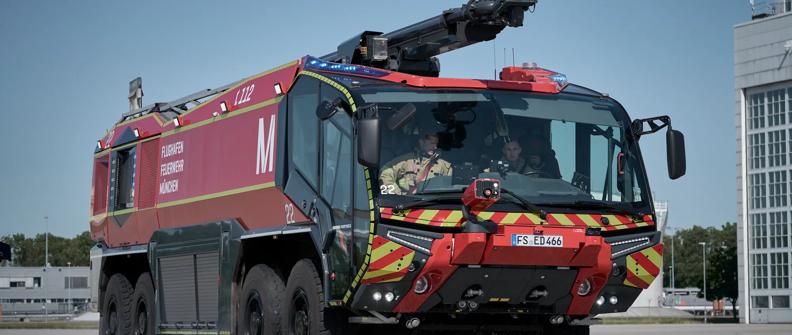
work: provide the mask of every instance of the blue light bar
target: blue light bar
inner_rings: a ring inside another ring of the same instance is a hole
[[[387,75],[387,71],[357,65],[336,63],[324,61],[315,57],[307,56],[304,68],[321,71],[326,71],[340,73],[344,73],[374,77],[381,77]]]
[[[566,85],[567,87],[568,83],[566,75],[559,73],[553,73],[555,74],[549,76],[548,78],[553,81],[556,82],[560,89],[563,89]]]

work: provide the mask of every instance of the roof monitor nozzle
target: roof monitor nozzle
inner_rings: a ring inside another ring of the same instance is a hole
[[[129,93],[128,95],[130,112],[138,110],[142,107],[142,99],[143,95],[142,84],[142,77],[138,77],[129,82]]]

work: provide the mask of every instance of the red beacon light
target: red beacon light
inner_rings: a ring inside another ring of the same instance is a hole
[[[568,83],[566,75],[539,67],[534,63],[524,63],[522,67],[511,66],[503,68],[500,74],[500,80],[509,81],[524,82],[532,84],[534,90],[544,92],[557,93],[564,89]]]
[[[492,179],[483,178],[479,179],[475,179],[465,190],[462,197],[462,203],[470,209],[468,210],[479,212],[485,210],[497,202],[500,198],[500,181],[497,179]]]

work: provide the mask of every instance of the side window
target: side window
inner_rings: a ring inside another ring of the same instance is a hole
[[[321,190],[322,196],[329,201],[335,212],[345,217],[351,217],[352,201],[352,194],[351,190],[352,180],[351,164],[352,160],[351,137],[351,118],[343,111],[338,111],[333,117],[322,122],[323,144]],[[322,84],[322,100],[333,100],[341,96],[339,91]]]
[[[338,114],[329,120],[324,122],[323,126],[324,138],[324,153],[322,159],[322,180],[321,193],[324,198],[329,200],[333,209],[346,214],[351,214],[351,143],[350,134],[344,132],[338,127],[337,123],[347,122],[351,121],[348,116],[342,114]]]
[[[115,157],[115,166],[117,170],[115,174],[115,190],[114,210],[120,210],[134,208],[134,200],[135,196],[134,192],[135,186],[136,162],[136,147],[133,146],[132,148],[116,152]]]
[[[369,192],[364,173],[363,167],[359,164],[355,164],[354,187],[354,211],[353,230],[354,252],[354,260],[357,267],[361,264],[366,254],[370,224]]]
[[[109,155],[105,155],[95,160],[93,175],[93,203],[92,210],[94,215],[101,213],[106,212],[108,203],[107,200],[108,183],[109,171]]]
[[[301,77],[292,89],[288,97],[288,146],[288,150],[291,162],[305,177],[310,184],[317,188],[318,170],[318,121],[315,115],[319,100],[319,81],[309,77]]]

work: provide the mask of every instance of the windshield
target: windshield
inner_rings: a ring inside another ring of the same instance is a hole
[[[435,195],[462,191],[475,178],[498,178],[502,187],[535,204],[557,204],[595,201],[616,205],[622,204],[645,205],[646,188],[635,142],[627,139],[626,128],[629,124],[624,111],[610,101],[572,94],[547,95],[523,92],[484,90],[413,90],[406,88],[375,89],[358,91],[365,104],[377,104],[381,123],[381,162],[378,189],[387,199],[424,199]]]

